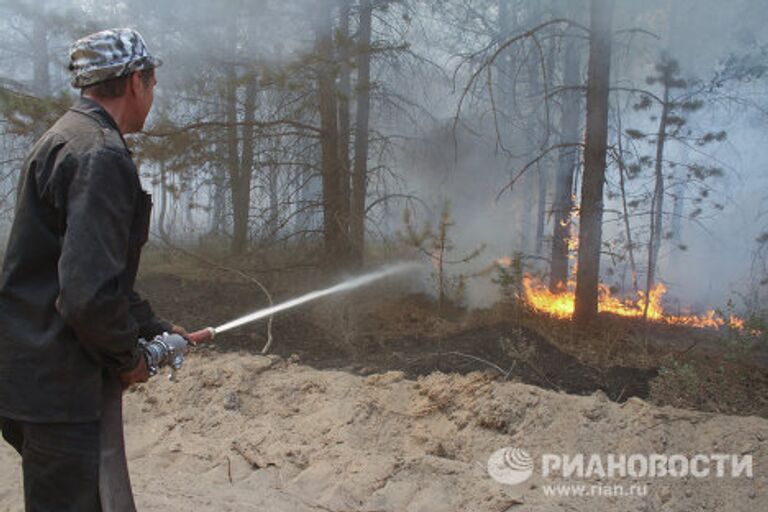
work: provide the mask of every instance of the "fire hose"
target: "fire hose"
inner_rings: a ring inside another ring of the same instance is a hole
[[[145,355],[150,376],[156,375],[161,367],[171,367],[171,380],[181,367],[189,345],[196,345],[213,340],[217,334],[270,316],[276,313],[331,294],[352,289],[369,284],[384,277],[416,268],[416,263],[401,263],[345,281],[329,288],[312,292],[274,306],[259,310],[216,327],[207,327],[189,334],[185,337],[175,333],[164,333],[149,340],[140,339],[139,343]]]

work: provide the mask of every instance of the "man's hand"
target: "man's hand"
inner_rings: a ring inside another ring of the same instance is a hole
[[[139,361],[135,368],[129,371],[121,372],[119,376],[123,389],[126,389],[133,384],[147,382],[150,376],[149,375],[146,359],[143,353],[139,358]]]
[[[172,333],[175,333],[180,335],[186,339],[188,339],[189,334],[185,328],[181,326],[174,324],[172,324]]]

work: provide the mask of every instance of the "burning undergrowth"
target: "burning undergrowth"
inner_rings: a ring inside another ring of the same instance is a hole
[[[711,308],[703,314],[672,314],[665,311],[663,300],[668,288],[662,283],[657,283],[649,294],[639,290],[635,299],[623,299],[615,295],[607,285],[600,283],[598,291],[598,310],[602,313],[608,313],[623,317],[640,318],[655,322],[698,328],[719,329],[726,327],[739,330],[745,330],[744,320],[735,315],[725,315]],[[571,319],[575,308],[575,282],[570,280],[565,290],[552,292],[541,280],[527,273],[522,280],[525,301],[536,311],[559,318]]]
[[[657,282],[647,291],[636,289],[634,297],[617,293],[605,283],[598,283],[598,312],[626,318],[633,318],[654,323],[715,330],[729,329],[756,337],[762,334],[761,330],[747,325],[744,319],[732,313],[727,313],[711,308],[700,314],[691,311],[671,312],[665,308],[665,296],[669,290],[663,282]],[[560,319],[572,319],[575,310],[576,294],[576,280],[572,278],[556,287],[549,286],[538,276],[523,270],[520,254],[514,258],[504,257],[494,261],[503,279],[496,281],[514,287],[511,294],[508,289],[506,294],[516,301],[522,301],[526,306],[539,313]],[[577,275],[576,255],[578,250],[578,238],[574,236],[568,239],[570,275]]]

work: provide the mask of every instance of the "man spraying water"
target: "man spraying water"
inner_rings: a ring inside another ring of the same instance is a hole
[[[156,317],[149,303],[134,290],[140,256],[148,235],[152,201],[143,188],[124,135],[141,131],[152,106],[156,81],[155,70],[162,62],[150,54],[140,33],[125,27],[96,32],[75,42],[69,52],[73,86],[81,91],[81,97],[34,145],[21,169],[14,221],[0,278],[0,427],[3,437],[21,454],[26,510],[125,512],[135,510],[124,450],[122,423],[122,388],[148,380],[148,357],[137,340],[170,331],[186,332]]]

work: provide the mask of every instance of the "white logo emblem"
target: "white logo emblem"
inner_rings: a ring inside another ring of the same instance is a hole
[[[490,476],[499,483],[510,485],[514,485],[522,483],[529,479],[532,475],[534,466],[532,458],[528,452],[522,449],[507,447],[496,451],[490,457],[487,464],[487,470]]]

